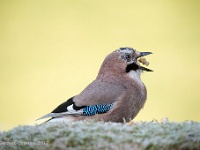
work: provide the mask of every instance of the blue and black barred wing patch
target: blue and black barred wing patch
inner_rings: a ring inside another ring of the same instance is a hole
[[[77,116],[77,115],[90,116],[97,114],[105,113],[109,111],[113,107],[113,103],[106,104],[102,104],[87,106],[76,106],[73,100],[73,97],[67,101],[63,103],[60,105],[50,113],[38,119],[37,120],[51,117],[52,119],[68,115],[72,115]]]
[[[101,104],[97,105],[87,106],[83,108],[83,115],[86,116],[91,116],[97,114],[105,113],[112,109],[113,105],[113,103],[109,103],[111,104],[103,104],[105,105]]]

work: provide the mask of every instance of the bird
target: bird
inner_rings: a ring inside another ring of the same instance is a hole
[[[101,66],[96,79],[92,82],[79,94],[72,97],[58,106],[50,113],[38,119],[51,118],[45,122],[56,122],[58,121],[71,122],[83,120],[93,120],[107,122],[119,122],[130,121],[136,117],[136,116],[143,107],[147,98],[147,92],[146,87],[142,81],[140,77],[142,72],[146,71],[150,72],[154,71],[140,65],[138,59],[142,57],[153,53],[151,52],[140,52],[133,48],[129,47],[121,47],[110,53],[104,60]]]

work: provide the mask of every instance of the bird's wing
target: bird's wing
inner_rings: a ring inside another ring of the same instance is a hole
[[[78,115],[83,113],[83,112],[82,108],[84,107],[76,107],[76,106],[73,101],[73,97],[63,103],[61,104],[50,113],[41,117],[42,118],[36,119],[38,120],[51,117],[54,118],[60,117],[66,115]],[[75,107],[77,108],[72,108]]]
[[[91,116],[97,114],[105,113],[109,111],[113,107],[114,103],[102,104],[93,105],[85,106],[78,107],[73,101],[73,97],[68,100],[60,105],[50,113],[41,117],[42,118],[36,119],[38,120],[51,117],[52,119],[68,115],[78,116],[76,115]]]
[[[89,116],[102,113],[105,113],[112,109],[114,105],[114,102],[118,100],[126,90],[123,87],[118,85],[110,84],[103,82],[96,81],[93,82],[89,85],[78,95],[71,98],[65,102],[60,105],[50,113],[38,119],[37,120],[50,117],[54,118],[61,117],[67,115],[80,115]]]
[[[95,80],[90,84],[78,95],[74,97],[74,101],[77,106],[87,106],[101,104],[105,104],[112,103],[120,99],[120,98],[124,93],[126,90],[124,86],[117,84],[104,82],[97,80]]]

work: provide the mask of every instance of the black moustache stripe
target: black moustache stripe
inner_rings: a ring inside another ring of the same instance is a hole
[[[128,65],[127,65],[126,69],[126,73],[128,73],[133,70],[134,71],[138,70],[139,68],[139,66],[137,64],[133,63]]]

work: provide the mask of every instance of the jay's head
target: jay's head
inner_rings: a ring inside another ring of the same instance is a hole
[[[147,71],[149,72],[153,71],[151,70],[140,65],[140,64],[138,61],[139,58],[153,53],[149,52],[139,52],[132,48],[128,47],[124,47],[116,50],[110,54],[106,57],[103,63],[100,71],[103,73],[107,72],[119,74],[124,73],[129,73],[130,71],[134,71],[140,73],[143,71]]]

